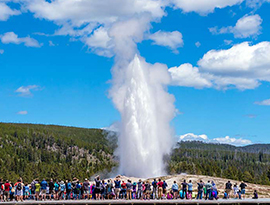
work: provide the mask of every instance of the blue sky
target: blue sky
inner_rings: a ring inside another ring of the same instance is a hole
[[[120,120],[119,114],[108,95],[112,78],[111,69],[114,64],[114,49],[109,30],[117,23],[133,18],[138,18],[144,14],[141,10],[146,9],[145,13],[150,13],[149,28],[142,30],[143,38],[137,41],[138,50],[141,56],[148,62],[153,64],[157,62],[167,65],[172,76],[172,82],[168,87],[168,91],[176,97],[175,106],[180,112],[171,123],[175,130],[176,135],[184,135],[191,132],[195,138],[203,134],[207,135],[208,140],[230,137],[230,143],[239,145],[247,143],[238,140],[249,140],[254,143],[269,143],[270,101],[269,83],[270,63],[269,41],[270,31],[270,3],[266,1],[252,1],[232,0],[227,4],[225,0],[209,1],[200,0],[200,6],[190,5],[183,0],[174,0],[168,5],[161,1],[147,0],[144,4],[155,2],[155,9],[142,7],[139,1],[137,10],[128,9],[120,4],[116,15],[109,12],[105,7],[110,10],[110,5],[91,5],[91,0],[84,4],[86,9],[89,5],[89,14],[94,9],[97,14],[88,16],[88,12],[76,7],[73,14],[64,4],[62,0],[49,1],[39,0],[32,1],[23,0],[19,1],[0,1],[0,7],[4,12],[0,16],[0,50],[0,121],[5,122],[35,123],[54,124],[92,128],[108,127],[113,123]],[[101,35],[97,32],[100,28],[104,31]],[[237,53],[233,50],[238,44]],[[242,62],[237,60],[248,58]],[[105,9],[107,14],[101,14]],[[215,52],[208,53],[211,49]],[[195,78],[189,78],[194,74]]]

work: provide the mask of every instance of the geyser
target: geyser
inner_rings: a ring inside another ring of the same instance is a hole
[[[174,97],[168,93],[166,85],[170,83],[170,77],[168,71],[167,66],[160,64],[148,64],[142,58],[135,55],[134,59],[130,62],[126,68],[122,68],[119,76],[113,76],[116,78],[122,78],[117,80],[118,83],[114,87],[112,94],[113,100],[121,115],[119,143],[120,167],[120,173],[128,176],[147,177],[159,176],[165,173],[163,158],[165,154],[169,153],[172,145],[172,130],[170,127],[170,122],[173,118],[175,113],[174,102]]]

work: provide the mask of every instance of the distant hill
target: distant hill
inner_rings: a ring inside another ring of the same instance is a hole
[[[67,127],[51,125],[23,124],[0,123],[0,178],[14,180],[21,176],[27,181],[31,180],[35,177],[40,177],[64,179],[73,177],[75,176],[79,178],[87,177],[104,170],[110,171],[117,163],[114,159],[113,152],[115,148],[116,144],[114,135],[110,135],[108,140],[106,131],[99,129],[88,129],[71,127]]]
[[[180,142],[175,149],[173,149],[170,159],[168,162],[168,169],[169,173],[173,174],[177,173],[200,174],[209,176],[213,176],[238,180],[243,180],[247,182],[270,185],[270,145],[264,144],[257,144],[241,147],[236,147],[231,145],[206,143],[195,141],[190,142]]]

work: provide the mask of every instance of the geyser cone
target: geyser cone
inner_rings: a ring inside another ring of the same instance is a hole
[[[113,97],[119,97],[117,100],[118,105],[117,106],[121,114],[121,129],[119,142],[120,156],[120,173],[130,176],[147,177],[156,176],[164,174],[164,167],[163,156],[170,151],[172,142],[170,125],[169,124],[174,115],[174,98],[166,92],[166,88],[165,86],[169,80],[168,72],[166,66],[159,64],[152,65],[148,64],[142,60],[136,55],[133,60],[123,72],[124,72],[122,84],[118,88],[118,94]]]

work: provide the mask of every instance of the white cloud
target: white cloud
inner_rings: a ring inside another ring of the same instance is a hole
[[[30,91],[36,91],[40,89],[39,86],[35,85],[31,85],[27,86],[22,86],[18,88],[15,92],[20,94],[19,95],[23,97],[27,97],[32,96],[32,92]]]
[[[230,33],[234,34],[234,37],[237,38],[243,38],[254,37],[258,36],[261,32],[262,27],[261,26],[263,20],[261,18],[258,14],[254,15],[246,15],[237,21],[236,25],[234,27],[230,26],[226,27],[223,27],[219,29],[216,27],[211,28],[209,29],[212,34],[219,34]]]
[[[201,43],[199,41],[195,43],[195,46],[199,48],[201,45]]]
[[[16,113],[19,115],[27,115],[29,113],[26,111],[20,111]]]
[[[270,2],[270,0],[246,0],[247,7],[248,6],[252,8],[258,9],[262,4],[266,2]]]
[[[265,99],[267,100],[259,101],[255,102],[255,104],[259,105],[270,106],[270,99]]]
[[[13,32],[8,32],[6,33],[5,34],[1,36],[1,41],[3,44],[7,44],[11,43],[16,44],[22,44],[22,42],[25,46],[30,47],[40,47],[43,45],[41,44],[36,40],[30,37],[27,37],[19,38],[18,35]]]
[[[224,42],[226,45],[230,45],[234,42],[231,40],[226,40],[225,38]]]
[[[243,42],[243,43],[235,45],[229,49],[225,50],[212,50],[206,53],[198,63],[199,67],[193,67],[189,64],[184,64],[178,67],[169,68],[172,76],[172,80],[171,84],[176,85],[193,87],[197,88],[212,87],[218,89],[236,88],[240,90],[253,89],[259,86],[263,81],[270,82],[270,42],[262,42],[255,45],[251,45],[247,42]]]
[[[194,67],[190,64],[183,64],[178,67],[173,67],[169,69],[170,75],[171,73],[172,80],[171,84],[174,85],[189,87],[201,88],[210,87],[212,86],[212,83],[204,77],[202,75],[197,67]]]
[[[233,138],[229,138],[231,137],[227,136],[223,138],[214,138],[213,141],[216,142],[223,144],[229,144],[239,146],[251,144],[253,143],[249,140],[240,138],[239,139]]]
[[[153,40],[153,44],[167,47],[174,51],[177,51],[177,48],[182,47],[184,43],[183,40],[182,34],[180,32],[176,31],[170,32],[158,31],[155,33],[150,35],[149,38],[149,39]]]
[[[86,45],[88,45],[92,52],[97,53],[95,54],[108,57],[112,57],[113,55],[113,48],[114,46],[112,42],[112,38],[110,36],[109,38],[108,31],[103,27],[99,27],[101,28],[96,29],[93,34],[89,37],[86,37],[84,40]]]
[[[198,135],[191,133],[187,133],[189,134],[186,134],[179,136],[179,141],[200,141],[208,143],[215,143],[226,144],[230,144],[236,146],[241,146],[245,145],[252,144],[252,141],[248,140],[249,139],[237,138],[232,138],[228,136],[219,138],[209,139],[207,135],[203,134],[202,135]]]
[[[175,9],[176,8],[182,9],[185,12],[193,12],[191,11],[197,12],[204,15],[208,13],[213,12],[215,8],[224,8],[228,6],[231,6],[242,3],[244,1],[242,0],[171,0],[171,1],[174,5]]]
[[[22,14],[21,13],[20,11],[11,9],[11,8],[4,3],[1,3],[0,1],[0,21],[4,21],[8,20],[10,16]]]

